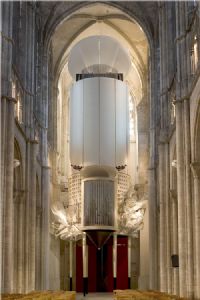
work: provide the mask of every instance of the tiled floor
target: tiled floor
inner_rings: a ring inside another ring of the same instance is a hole
[[[84,298],[83,294],[77,293],[76,300],[88,300],[86,299],[94,300],[113,300],[113,293],[91,293],[87,294]]]

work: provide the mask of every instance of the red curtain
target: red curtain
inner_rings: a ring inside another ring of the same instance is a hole
[[[118,236],[117,241],[117,289],[128,289],[128,238],[126,237],[122,237]]]
[[[128,289],[128,237],[118,237],[117,242],[117,289]],[[90,244],[88,246],[88,262],[89,260],[88,269],[88,292],[97,292],[99,284],[100,277],[99,270],[99,264],[102,261],[97,261],[97,259],[100,259],[100,255],[96,252],[99,251],[94,245]],[[103,256],[103,272],[104,276],[103,281],[104,292],[113,292],[113,243],[111,237],[108,242],[104,245]],[[83,292],[83,271],[82,250],[82,246],[77,244],[76,249],[76,292]]]

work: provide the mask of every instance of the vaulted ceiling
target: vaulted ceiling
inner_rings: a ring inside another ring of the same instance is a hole
[[[67,68],[67,64],[70,51],[77,42],[84,38],[95,35],[106,35],[115,38],[129,52],[132,64],[129,74],[125,79],[128,82],[134,98],[141,99],[145,88],[147,75],[149,48],[149,42],[155,34],[156,29],[157,9],[158,7],[156,2],[98,2],[94,1],[90,2],[67,2],[40,2],[39,6],[39,10],[42,17],[44,41],[51,45],[54,77],[58,78],[62,71],[66,79],[66,85],[70,86],[72,81]]]

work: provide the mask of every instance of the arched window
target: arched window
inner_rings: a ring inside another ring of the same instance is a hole
[[[22,104],[23,94],[22,89],[16,75],[14,73],[12,76],[12,96],[17,102],[15,106],[15,117],[18,122],[21,123],[23,122],[22,113]]]
[[[197,70],[199,57],[198,56],[198,43],[197,34],[195,34],[192,40],[191,55],[191,74],[194,75],[196,71]]]

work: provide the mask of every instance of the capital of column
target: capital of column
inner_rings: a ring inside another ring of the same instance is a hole
[[[31,144],[37,144],[35,145],[39,144],[38,140],[36,139],[32,140],[34,139],[28,139],[27,141]]]
[[[183,103],[185,101],[189,101],[190,97],[186,96],[180,98],[178,98],[173,101],[174,106],[175,105]]]
[[[194,178],[196,179],[200,179],[200,162],[192,162],[190,166],[191,166],[192,173]]]
[[[1,98],[2,100],[6,100],[14,103],[15,105],[17,102],[17,100],[15,98],[4,95],[2,95]]]

